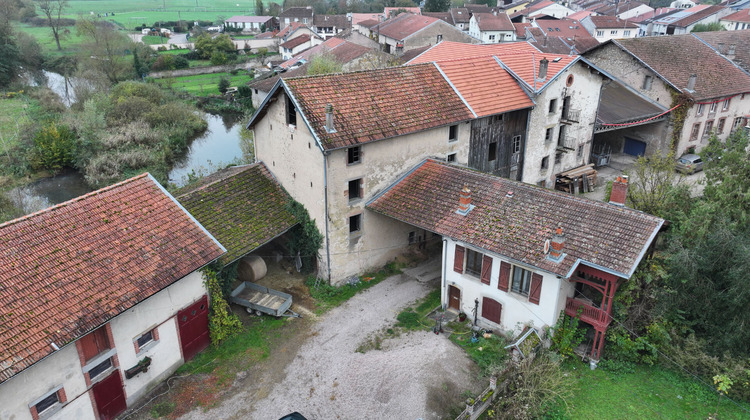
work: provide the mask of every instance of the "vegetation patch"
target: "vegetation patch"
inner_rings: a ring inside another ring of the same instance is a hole
[[[401,273],[401,269],[404,265],[392,262],[387,264],[383,269],[373,273],[367,273],[358,277],[358,281],[354,283],[349,283],[339,286],[335,286],[323,280],[317,280],[315,276],[309,276],[305,283],[310,290],[310,294],[316,301],[317,311],[319,314],[338,306],[345,302],[356,294],[377,284],[389,276]]]
[[[508,352],[504,347],[509,344],[505,337],[497,334],[492,334],[487,338],[481,335],[475,337],[474,333],[466,323],[453,322],[447,325],[452,331],[450,336],[450,340],[465,350],[468,355],[478,366],[485,375],[502,368],[508,356]]]

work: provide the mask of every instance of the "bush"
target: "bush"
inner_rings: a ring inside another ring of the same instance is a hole
[[[226,53],[222,51],[216,51],[212,53],[210,57],[210,61],[212,65],[222,65],[227,63],[228,61],[228,57]]]
[[[141,82],[131,81],[118,83],[110,92],[110,99],[114,104],[125,98],[132,97],[136,97],[143,98],[154,104],[158,104],[162,103],[164,99],[164,95],[161,89],[157,86]]]
[[[151,71],[160,71],[182,69],[189,67],[189,61],[184,57],[177,55],[160,55],[154,62],[151,66]]]
[[[221,77],[218,83],[218,89],[221,94],[225,94],[230,86],[230,81],[229,79],[225,77]]]
[[[239,98],[251,98],[252,94],[252,89],[248,86],[243,85],[238,87],[237,96]]]
[[[53,123],[43,128],[34,136],[32,154],[30,161],[34,167],[48,169],[56,171],[68,166],[72,166],[74,160],[76,144],[76,137],[72,130],[65,126],[58,126]]]
[[[578,327],[580,321],[578,315],[574,318],[567,315],[562,311],[555,326],[552,330],[551,345],[550,349],[558,353],[562,358],[573,357],[575,348],[583,341],[585,330]]]
[[[152,102],[145,98],[137,96],[132,97],[125,97],[121,98],[115,103],[114,107],[108,116],[108,121],[113,124],[118,124],[125,123],[139,119],[151,112],[155,105]]]

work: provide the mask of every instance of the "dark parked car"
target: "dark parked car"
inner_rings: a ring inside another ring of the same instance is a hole
[[[293,412],[293,413],[286,415],[279,419],[280,420],[307,420],[306,417],[305,417],[298,412]]]
[[[690,174],[694,173],[703,169],[703,162],[700,156],[695,154],[685,154],[677,160],[676,165],[676,169],[681,172],[685,173]]]

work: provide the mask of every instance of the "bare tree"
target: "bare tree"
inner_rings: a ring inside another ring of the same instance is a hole
[[[61,28],[63,10],[68,6],[67,0],[36,0],[39,8],[47,18],[48,22],[53,34],[58,50],[62,50],[60,43],[60,26]]]
[[[83,17],[76,24],[78,34],[88,39],[86,51],[80,62],[90,70],[93,70],[105,75],[111,84],[132,78],[134,74],[127,51],[133,50],[133,43],[126,35],[118,30],[116,26],[93,18]]]

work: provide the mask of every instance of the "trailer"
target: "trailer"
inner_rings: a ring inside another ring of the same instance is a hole
[[[254,313],[259,316],[264,313],[278,317],[302,317],[290,309],[292,302],[292,295],[278,291],[246,281],[240,284],[231,294],[229,301],[246,308],[247,313]]]

